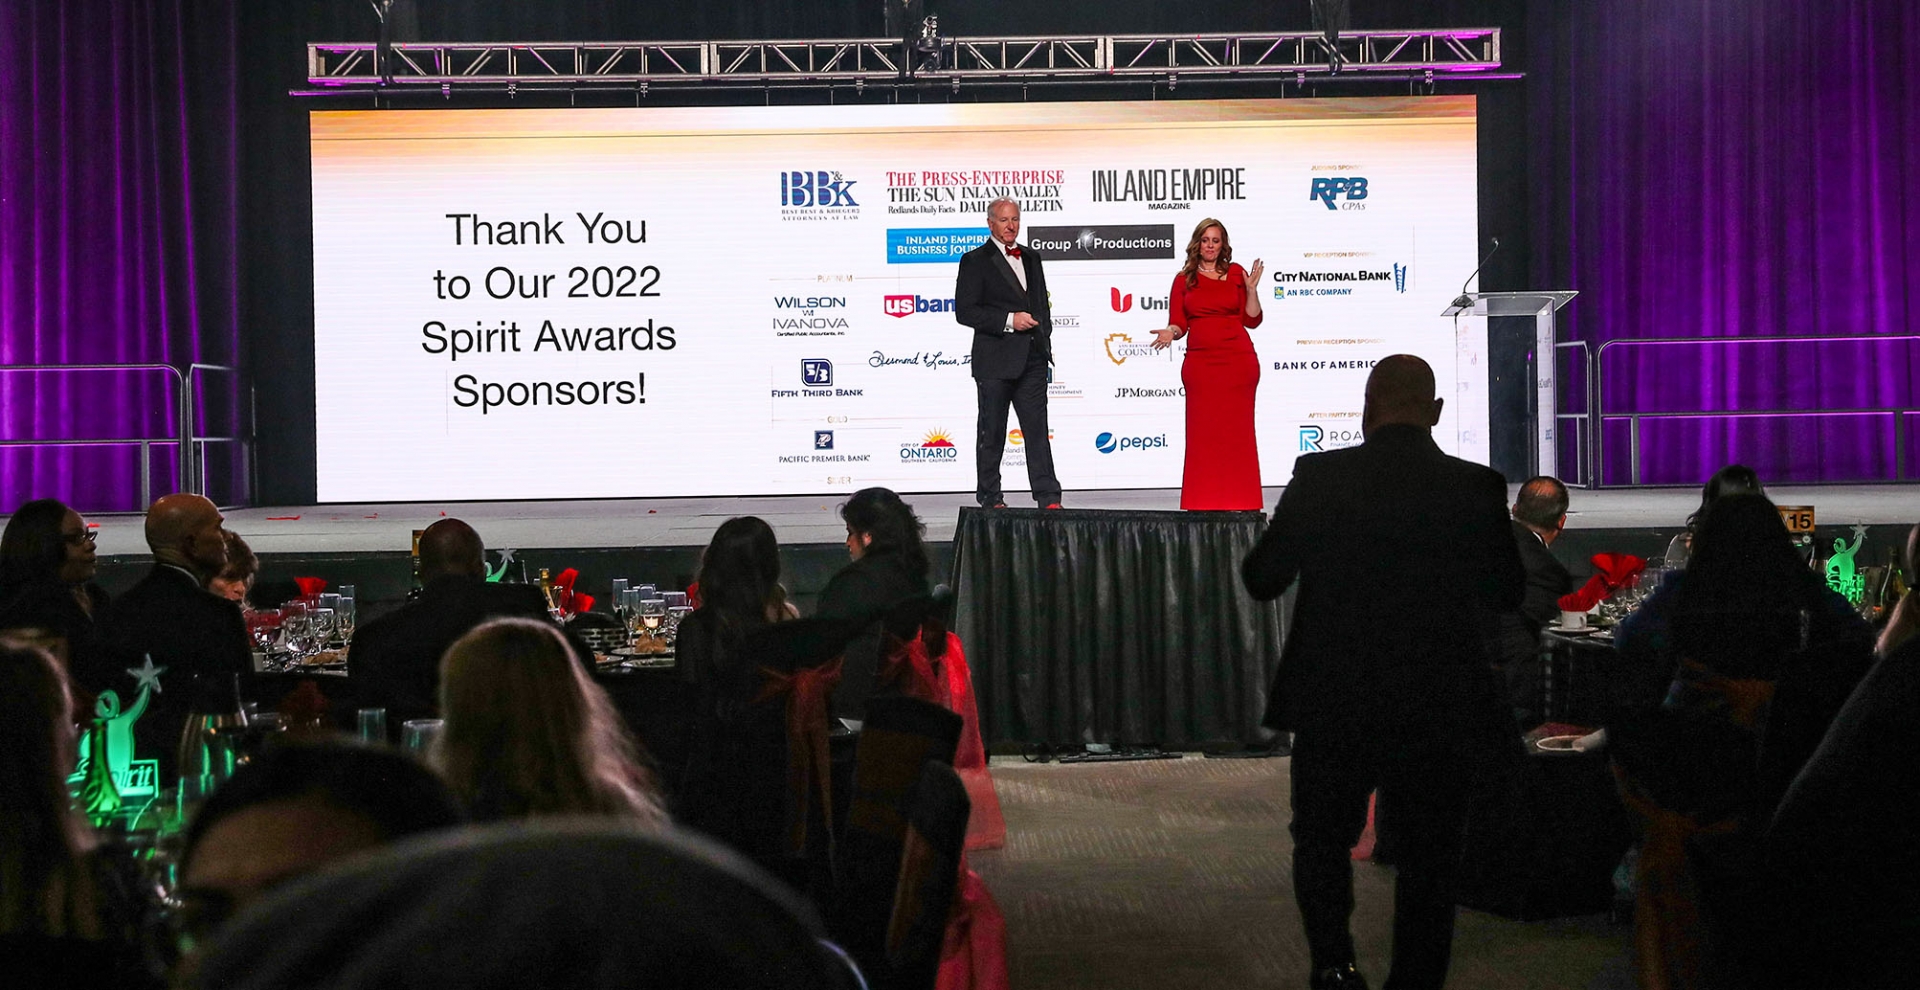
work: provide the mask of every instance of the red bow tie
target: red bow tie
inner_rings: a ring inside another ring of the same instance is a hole
[[[1016,246],[1005,248],[1005,252],[1008,257],[1017,259],[1022,257],[1022,249]]]

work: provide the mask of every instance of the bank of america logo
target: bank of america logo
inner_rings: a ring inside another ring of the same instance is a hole
[[[1407,266],[1396,263],[1393,266],[1393,281],[1397,292],[1402,293],[1406,292],[1406,282],[1408,271]]]

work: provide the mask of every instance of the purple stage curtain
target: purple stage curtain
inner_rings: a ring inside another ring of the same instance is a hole
[[[193,362],[235,365],[239,356],[236,248],[235,9],[232,0],[8,0],[0,5],[0,365],[160,363],[184,370]],[[179,419],[172,376],[164,372],[54,373],[0,373],[0,440],[175,436]],[[0,514],[34,497],[58,497],[85,511],[136,511],[140,506],[138,447],[0,447]],[[234,436],[242,418],[235,375],[208,375],[200,402],[200,435]],[[169,442],[152,448],[154,495],[180,487],[177,447]],[[214,497],[232,501],[239,481],[234,455],[221,443],[211,457]]]
[[[1589,344],[1639,338],[1873,337],[1860,343],[1616,346],[1601,361],[1605,411],[1841,409],[1913,405],[1920,350],[1896,336],[1920,334],[1920,298],[1913,290],[1920,248],[1920,13],[1909,0],[1614,0],[1531,5],[1527,27],[1533,280],[1537,287],[1578,289],[1562,326]],[[1639,434],[1642,482],[1698,484],[1725,462],[1747,462],[1769,482],[1891,480],[1895,475],[1893,416],[1855,416],[1644,420]],[[1615,419],[1605,428],[1602,478],[1609,484],[1629,483],[1629,423]],[[1905,423],[1904,472],[1920,475],[1913,437],[1920,415]]]

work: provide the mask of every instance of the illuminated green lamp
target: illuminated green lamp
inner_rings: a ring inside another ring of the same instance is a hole
[[[161,692],[160,676],[168,668],[155,666],[148,655],[140,668],[129,668],[126,672],[137,680],[138,695],[132,707],[123,711],[118,694],[110,689],[102,693],[96,703],[92,728],[79,742],[75,773],[68,779],[89,818],[99,824],[112,817],[125,804],[145,805],[158,795],[158,760],[135,760],[134,725],[148,707],[153,694]],[[103,774],[95,775],[93,755],[104,750]]]

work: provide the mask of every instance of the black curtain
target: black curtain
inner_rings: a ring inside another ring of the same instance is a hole
[[[1253,740],[1282,644],[1281,608],[1249,598],[1239,582],[1239,564],[1266,526],[1261,512],[1179,512],[963,509],[956,532],[952,582],[958,597],[955,625],[971,665],[984,737],[988,743],[1071,745],[1092,742],[1190,747],[1248,742]]]

